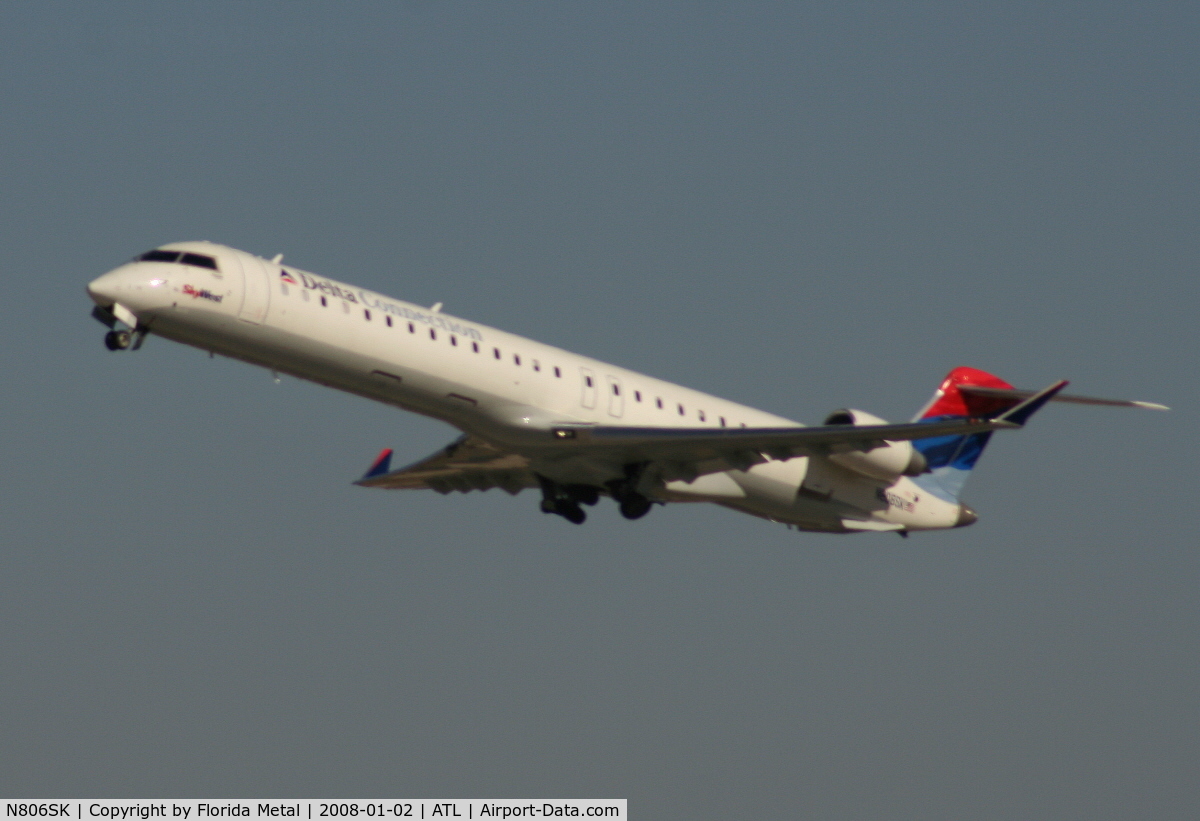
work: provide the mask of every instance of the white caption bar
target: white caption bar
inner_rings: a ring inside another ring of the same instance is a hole
[[[360,799],[356,800],[270,799],[237,800],[227,799],[117,799],[25,800],[3,799],[5,818],[57,818],[84,821],[149,821],[153,819],[172,819],[176,821],[210,821],[214,819],[269,818],[284,819],[288,818],[344,821],[348,819],[468,819],[587,818],[626,819],[627,799]]]

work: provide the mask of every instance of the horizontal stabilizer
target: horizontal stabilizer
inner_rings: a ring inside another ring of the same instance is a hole
[[[1052,397],[1049,401],[1094,405],[1125,407],[1134,407],[1165,411],[1170,409],[1166,406],[1156,403],[1133,400],[1122,400],[1064,394],[1058,394]],[[1008,389],[970,385],[959,385],[958,390],[963,393],[989,398],[1022,400],[1035,396],[1035,391]]]
[[[1061,380],[1045,389],[1030,396],[996,418],[997,421],[1004,421],[1023,426],[1033,414],[1060,392],[1069,383],[1065,380]]]

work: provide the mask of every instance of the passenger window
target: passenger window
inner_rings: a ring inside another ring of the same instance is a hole
[[[501,357],[501,353],[499,349],[494,347],[493,351],[495,360],[496,358],[498,361]]]
[[[656,398],[656,405],[658,409],[662,409],[663,407],[663,400],[660,398]]]
[[[479,351],[479,346],[477,342],[472,342],[472,346],[473,352],[478,353]]]
[[[349,303],[343,300],[342,304],[344,313],[347,314],[350,312]]]
[[[535,372],[540,372],[540,366],[538,360],[532,360],[532,367]]]
[[[561,378],[561,371],[559,367],[555,365],[554,370],[554,374],[556,378]]]
[[[322,307],[327,307],[327,299],[325,296],[321,296],[321,303]]]
[[[706,421],[706,417],[704,412],[705,411],[702,410],[698,411],[698,415],[699,421],[704,422]]]
[[[635,391],[634,393],[635,401],[640,402],[642,401],[640,391],[636,390]]]
[[[436,340],[436,330],[430,327],[429,331],[429,335],[431,340]]]
[[[612,386],[613,394],[620,396],[620,388],[618,384],[614,383]]]
[[[415,332],[415,327],[413,323],[409,321],[408,326],[408,330],[410,334]]]
[[[370,311],[368,309],[364,309],[364,318],[368,321],[370,321],[371,317]]]
[[[586,386],[590,388],[591,387],[593,386],[593,380],[591,376],[585,376],[585,378]]]
[[[309,301],[309,292],[306,290],[301,291],[303,301]]]
[[[287,296],[289,292],[286,284],[281,283],[280,287],[282,296]]]
[[[683,405],[682,404],[678,404],[677,406],[679,415],[685,415],[685,409]]]
[[[720,418],[719,416],[719,423],[722,428],[726,427],[726,421],[725,417],[721,416]]]
[[[455,335],[451,334],[450,338],[450,342],[452,346],[457,346],[457,338]]]
[[[516,354],[515,353],[513,357],[514,361],[514,364],[518,366],[521,364],[520,356]]]
[[[387,327],[391,327],[393,326],[393,322],[391,316],[386,316],[385,319]]]

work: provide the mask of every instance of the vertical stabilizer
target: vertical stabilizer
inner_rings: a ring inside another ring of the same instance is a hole
[[[1010,390],[1014,387],[991,373],[969,367],[958,367],[947,374],[929,402],[917,415],[914,421],[927,422],[959,418],[993,418],[1016,406],[1021,400],[1016,398],[983,396],[962,392],[959,386],[973,386]],[[992,436],[990,432],[915,440],[912,445],[924,455],[931,472],[914,480],[931,493],[949,501],[957,501],[967,478]]]

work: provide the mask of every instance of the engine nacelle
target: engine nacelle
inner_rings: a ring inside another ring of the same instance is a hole
[[[900,476],[916,476],[929,471],[928,465],[922,453],[914,447],[911,441],[887,441],[882,445],[868,451],[854,450],[832,453],[827,458],[832,462],[866,476],[894,483]],[[824,425],[865,425],[888,424],[885,420],[863,411],[852,409],[839,409],[825,419]]]

